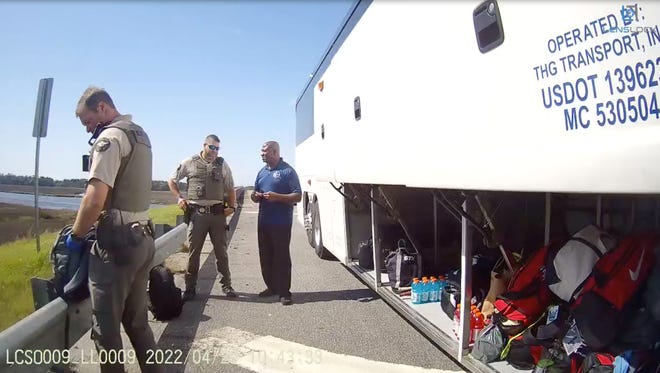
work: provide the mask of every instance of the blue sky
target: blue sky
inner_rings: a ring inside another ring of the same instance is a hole
[[[33,176],[36,141],[32,136],[38,83],[41,78],[54,77],[47,137],[41,139],[40,175],[58,179],[87,177],[81,170],[81,155],[88,152],[88,136],[74,113],[79,96],[91,84],[108,90],[121,114],[132,114],[135,122],[144,127],[151,137],[154,155],[153,179],[167,179],[182,159],[200,151],[206,134],[215,133],[221,138],[221,153],[233,169],[235,181],[238,185],[251,185],[258,170],[263,166],[259,153],[262,143],[271,139],[279,141],[285,160],[294,161],[295,133],[295,102],[352,5],[354,0],[296,1],[263,1],[78,2],[0,2],[0,140],[0,172]]]

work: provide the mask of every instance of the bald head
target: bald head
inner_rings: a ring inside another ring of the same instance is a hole
[[[267,147],[268,149],[272,149],[272,151],[276,153],[279,157],[280,153],[280,147],[277,141],[269,141],[264,144],[264,147]]]
[[[271,167],[276,166],[280,159],[280,148],[279,144],[275,141],[268,141],[261,147],[261,154],[262,160],[266,163]]]

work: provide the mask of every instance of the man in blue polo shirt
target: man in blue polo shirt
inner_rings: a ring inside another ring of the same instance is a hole
[[[261,156],[266,165],[259,171],[251,197],[253,202],[260,203],[258,219],[258,243],[262,275],[267,288],[259,293],[259,297],[266,297],[277,294],[280,296],[280,302],[284,305],[292,304],[290,289],[291,281],[291,260],[289,248],[290,243],[293,211],[293,205],[301,200],[301,188],[296,171],[280,157],[280,151],[279,144],[274,141],[268,141],[261,147]]]

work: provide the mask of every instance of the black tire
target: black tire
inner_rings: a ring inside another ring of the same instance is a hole
[[[322,259],[330,259],[334,256],[323,246],[323,242],[321,230],[320,214],[318,204],[314,202],[311,206],[312,211],[312,217],[311,242],[313,246],[318,257]]]

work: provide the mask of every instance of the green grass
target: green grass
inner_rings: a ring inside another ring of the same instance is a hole
[[[58,233],[45,233],[40,236],[41,244],[41,251],[36,253],[36,239],[23,239],[1,245],[0,246],[0,331],[5,329],[19,320],[31,313],[34,309],[30,282],[30,278],[34,277],[49,278],[53,276],[49,256],[51,247]]]
[[[10,326],[34,311],[34,307],[30,282],[31,277],[52,278],[52,269],[49,259],[50,250],[58,233],[45,233],[40,236],[41,244],[41,251],[36,253],[36,242],[35,238],[19,240],[0,245],[0,331],[4,330]],[[150,209],[150,216],[155,224],[168,224],[174,226],[177,215],[182,213],[176,204]]]
[[[176,219],[176,215],[183,215],[182,210],[175,204],[157,208],[152,208],[149,213],[150,217],[155,224],[167,224],[175,227]]]

